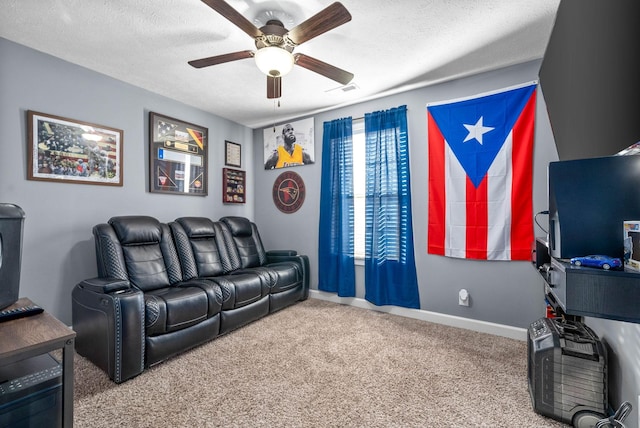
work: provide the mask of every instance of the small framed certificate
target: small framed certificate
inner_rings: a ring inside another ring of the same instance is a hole
[[[231,166],[241,168],[241,145],[239,144],[228,141],[225,141],[225,166]]]

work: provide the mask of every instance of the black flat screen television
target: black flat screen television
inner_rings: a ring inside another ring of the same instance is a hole
[[[17,301],[19,297],[20,276],[21,272],[22,240],[24,217],[25,219],[24,211],[16,205],[5,203],[0,203],[0,309],[6,308]]]
[[[640,154],[630,156],[614,156],[574,160],[551,162],[548,169],[549,223],[549,250],[552,257],[563,259],[580,256],[600,254],[624,258],[623,225],[624,220],[640,220]]]

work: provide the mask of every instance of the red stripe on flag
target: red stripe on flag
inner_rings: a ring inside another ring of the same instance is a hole
[[[428,205],[428,249],[428,254],[445,255],[446,217],[445,165],[445,141],[437,125],[429,112],[428,114],[428,136],[429,150],[428,166],[429,170],[428,189],[429,198]]]
[[[536,93],[534,90],[513,128],[513,151],[512,155],[513,175],[512,196],[511,255],[511,260],[530,260],[531,254],[531,245],[533,241],[533,207],[532,202],[533,168],[534,121],[536,97]]]
[[[476,189],[469,177],[466,177],[466,258],[481,259],[487,259],[488,218],[488,183],[488,178],[486,175]]]

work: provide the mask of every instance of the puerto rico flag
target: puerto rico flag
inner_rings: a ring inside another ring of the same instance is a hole
[[[470,99],[427,106],[428,127],[429,183],[428,253],[452,257],[491,260],[530,260],[530,250],[533,239],[533,217],[532,194],[534,125],[536,93],[536,83],[518,88]]]

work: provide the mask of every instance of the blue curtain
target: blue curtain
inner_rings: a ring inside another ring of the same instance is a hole
[[[320,203],[319,241],[319,283],[318,288],[323,291],[334,292],[343,297],[355,297],[354,236],[353,172],[352,147],[353,143],[352,134],[352,118],[348,117],[323,123],[322,171]]]
[[[365,299],[376,305],[392,305],[413,308],[420,308],[415,262],[412,226],[408,140],[406,105],[389,110],[365,114],[366,167],[365,238]]]

